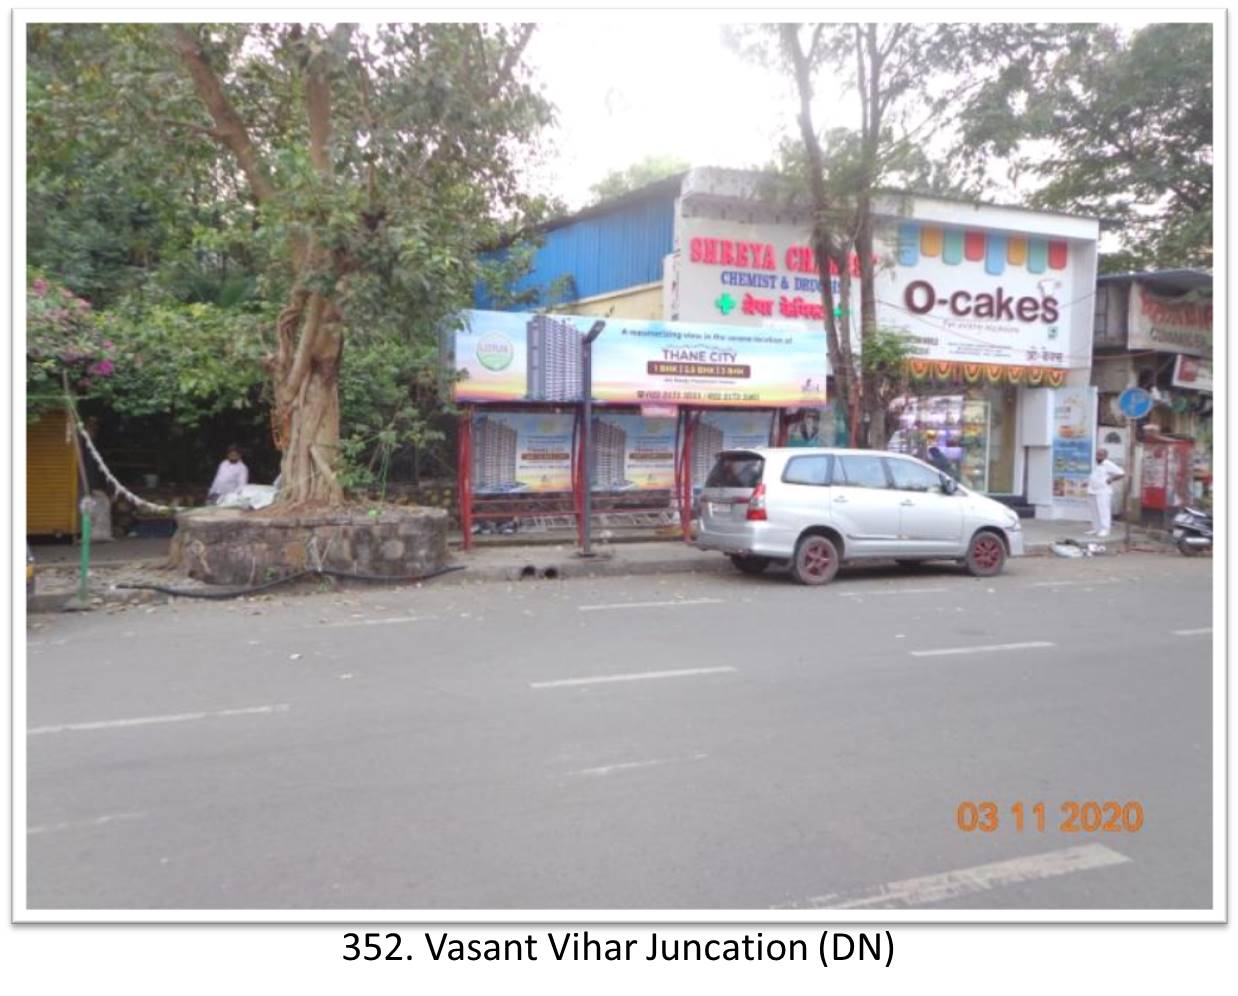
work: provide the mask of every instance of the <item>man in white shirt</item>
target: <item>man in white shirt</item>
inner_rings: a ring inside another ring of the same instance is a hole
[[[1092,529],[1087,531],[1084,535],[1095,535],[1099,538],[1109,537],[1111,525],[1111,506],[1112,482],[1125,476],[1124,470],[1108,459],[1108,450],[1101,448],[1096,451],[1095,463],[1090,474],[1087,486],[1087,492]]]
[[[208,493],[208,502],[217,503],[220,498],[245,486],[248,482],[248,471],[246,466],[241,460],[240,448],[234,444],[227,449],[225,460],[220,463],[213,482]]]

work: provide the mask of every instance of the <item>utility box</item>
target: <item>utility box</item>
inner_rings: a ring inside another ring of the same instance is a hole
[[[1141,503],[1144,510],[1164,510],[1182,507],[1189,503],[1191,495],[1192,457],[1193,442],[1189,440],[1158,439],[1143,443],[1140,489]]]

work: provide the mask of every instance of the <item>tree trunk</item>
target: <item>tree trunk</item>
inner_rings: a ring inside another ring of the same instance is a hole
[[[281,460],[281,502],[292,504],[318,503],[337,504],[343,500],[343,492],[335,473],[339,449],[340,414],[338,392],[338,364],[329,367],[313,365],[308,373],[302,394],[294,409],[289,434]]]
[[[875,282],[873,221],[870,198],[865,192],[859,199],[857,236],[855,242],[859,268],[861,334],[861,354],[877,329]],[[881,373],[865,369],[861,394],[863,408],[861,446],[879,450],[885,446],[884,411],[880,387]]]
[[[274,361],[275,403],[272,413],[273,436],[277,447],[282,451],[280,502],[288,504],[337,504],[343,501],[343,490],[337,476],[340,430],[338,382],[343,343],[340,317],[332,302],[322,295],[296,291],[279,319],[279,351]]]

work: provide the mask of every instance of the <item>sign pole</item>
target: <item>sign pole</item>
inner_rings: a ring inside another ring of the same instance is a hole
[[[1129,552],[1131,545],[1132,526],[1131,521],[1134,505],[1134,488],[1136,484],[1133,477],[1134,449],[1137,421],[1149,413],[1154,402],[1149,392],[1137,387],[1132,387],[1122,392],[1118,400],[1119,409],[1127,420],[1128,434],[1126,474],[1130,489],[1127,496],[1125,518],[1125,549]]]
[[[595,461],[592,434],[592,373],[591,368],[592,344],[605,327],[605,321],[596,321],[582,340],[582,373],[583,419],[584,478],[582,499],[583,541],[579,556],[584,557],[594,557],[592,549],[591,496]]]
[[[1135,492],[1134,471],[1134,449],[1136,429],[1136,420],[1128,417],[1127,421],[1128,433],[1126,463],[1127,478],[1128,482],[1125,506],[1125,551],[1130,552],[1132,545],[1132,528],[1131,521],[1133,513]]]

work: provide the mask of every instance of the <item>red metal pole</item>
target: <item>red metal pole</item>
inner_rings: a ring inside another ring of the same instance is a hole
[[[582,486],[584,457],[583,450],[584,437],[582,422],[583,409],[578,405],[575,410],[574,431],[574,442],[572,452],[572,460],[573,464],[571,473],[573,506],[575,513],[578,537],[578,543],[583,549],[584,541],[584,524],[583,493]]]
[[[685,414],[685,423],[684,444],[682,452],[681,495],[680,503],[681,513],[681,525],[684,542],[691,542],[692,501],[693,497],[692,462],[692,446],[693,445],[696,414],[690,411]]]
[[[471,435],[472,407],[466,409],[459,419],[458,430],[458,444],[457,491],[458,515],[462,532],[462,547],[466,553],[472,549],[472,528],[471,457],[472,440]]]

